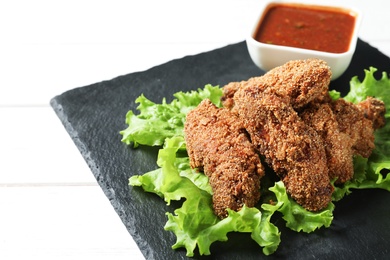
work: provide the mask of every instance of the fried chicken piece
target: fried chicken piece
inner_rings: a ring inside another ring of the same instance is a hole
[[[240,118],[249,134],[253,144],[260,154],[264,155],[266,161],[281,178],[285,185],[288,193],[301,205],[305,208],[311,211],[318,211],[327,207],[330,201],[333,190],[328,174],[327,160],[324,145],[322,140],[315,130],[304,122],[290,104],[291,100],[289,96],[281,96],[277,89],[269,86],[264,83],[258,82],[262,85],[249,85],[240,87],[234,95],[234,106],[231,111],[236,113]]]
[[[352,147],[354,154],[358,154],[366,158],[370,156],[375,147],[374,140],[374,130],[385,125],[385,120],[384,116],[385,112],[385,106],[383,102],[377,99],[369,97],[367,99],[357,104],[356,105],[341,98],[332,103],[332,109],[338,122],[340,131],[349,135],[353,142]]]
[[[218,108],[208,100],[203,100],[197,108],[188,113],[185,125],[185,134],[187,149],[190,159],[191,168],[197,168],[205,173],[209,178],[209,182],[213,191],[213,206],[216,215],[222,218],[227,216],[227,208],[237,211],[242,208],[244,204],[249,207],[253,207],[259,200],[260,196],[260,179],[264,174],[264,169],[258,155],[249,140],[246,132],[243,128],[238,117],[229,110],[224,108]]]
[[[332,180],[336,178],[336,184],[344,183],[352,178],[354,173],[353,162],[353,156],[354,152],[352,148],[353,144],[352,138],[347,134],[339,130],[339,126],[335,115],[332,110],[330,103],[316,103],[312,102],[300,115],[303,121],[314,129],[321,137],[324,143],[327,160],[327,164],[329,171],[329,178]]]
[[[374,129],[378,129],[384,126],[385,124],[385,113],[386,111],[384,102],[375,98],[371,97],[367,97],[367,99],[357,104],[358,109],[365,115],[363,116],[373,122],[373,127]]]
[[[315,100],[322,100],[327,94],[330,81],[332,74],[330,68],[325,61],[318,59],[307,59],[305,60],[296,60],[288,62],[281,66],[272,69],[262,76],[252,78],[247,81],[237,82],[230,83],[223,87],[223,95],[222,100],[225,107],[229,108],[233,107],[234,102],[233,98],[234,94],[239,88],[256,85],[261,88],[274,88],[275,94],[279,96],[287,97],[290,99],[288,103],[292,105],[294,109],[298,109]]]
[[[261,80],[266,84],[272,86],[277,89],[277,91],[283,90],[283,94],[288,96],[290,99],[290,103],[294,109],[298,109],[315,100],[322,100],[327,94],[332,74],[330,68],[325,61],[318,59],[307,59],[305,60],[296,60],[288,62],[281,66],[274,68],[263,75]]]
[[[317,131],[324,140],[326,153],[328,161],[329,175],[331,179],[337,178],[336,184],[344,183],[352,178],[354,173],[353,164],[353,155],[358,154],[364,157],[369,157],[374,147],[374,130],[381,127],[385,124],[385,107],[383,102],[377,99],[370,97],[358,104],[354,104],[341,99],[333,102],[329,97],[324,99],[325,103],[318,103],[312,102],[300,115],[303,120]]]
[[[223,94],[221,98],[222,103],[225,108],[229,108],[230,109],[234,106],[234,102],[233,98],[235,93],[243,84],[247,83],[247,81],[242,81],[240,82],[232,82],[226,85],[222,88]]]
[[[366,158],[370,156],[372,151],[375,147],[374,142],[374,133],[373,122],[365,117],[363,112],[359,108],[358,106],[341,98],[332,103],[332,110],[336,117],[339,127],[340,131],[347,134],[352,140],[352,147],[354,154],[358,154]]]

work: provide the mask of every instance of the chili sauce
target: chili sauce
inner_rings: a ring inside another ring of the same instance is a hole
[[[343,9],[329,8],[314,6],[310,6],[294,4],[275,4],[268,9],[260,23],[254,35],[255,40],[263,43],[287,46],[334,53],[342,53],[348,51],[356,20],[354,15]]]

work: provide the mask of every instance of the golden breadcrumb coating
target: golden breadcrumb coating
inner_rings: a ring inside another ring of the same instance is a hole
[[[330,103],[316,103],[312,102],[300,115],[305,123],[313,128],[321,137],[324,143],[325,150],[327,159],[327,163],[329,171],[329,176],[331,180],[337,178],[336,183],[343,183],[351,179],[354,173],[353,162],[353,155],[354,153],[352,148],[353,142],[352,138],[348,134],[341,132],[335,115],[332,110]]]
[[[316,130],[323,138],[328,161],[329,175],[331,179],[337,178],[336,184],[344,183],[352,178],[354,173],[353,164],[353,155],[358,154],[366,158],[370,156],[374,146],[374,130],[385,125],[385,106],[383,102],[377,99],[370,97],[356,105],[341,98],[336,101],[332,101],[329,97],[324,99],[323,103],[314,102],[310,103],[300,115],[305,122]]]
[[[332,103],[332,109],[336,117],[339,127],[340,131],[347,134],[352,140],[352,147],[354,154],[358,154],[366,158],[367,158],[371,155],[372,151],[375,147],[374,140],[374,133],[373,122],[365,117],[363,113],[359,110],[358,106],[341,98]]]
[[[322,140],[315,130],[303,122],[303,121],[289,103],[289,97],[279,97],[273,88],[258,87],[258,85],[242,87],[234,94],[234,106],[232,111],[240,117],[244,124],[244,126],[250,135],[251,141],[260,154],[264,155],[266,161],[281,178],[285,185],[288,193],[301,205],[307,209],[313,211],[317,211],[327,207],[331,199],[333,188],[329,181],[327,162],[324,145]]]
[[[222,100],[225,107],[230,108],[234,105],[233,95],[241,87],[257,85],[260,87],[274,88],[275,94],[279,96],[288,97],[290,103],[294,109],[298,109],[304,106],[310,102],[317,99],[321,100],[325,96],[327,95],[329,85],[332,74],[330,68],[325,61],[317,59],[308,59],[304,60],[296,60],[288,62],[281,66],[272,69],[262,76],[258,77],[254,77],[246,81],[230,83],[223,87],[224,94]]]
[[[185,136],[191,167],[201,169],[209,178],[209,182],[213,191],[213,203],[215,214],[221,218],[227,217],[227,208],[238,211],[244,204],[249,207],[253,207],[259,200],[260,196],[260,179],[264,174],[264,170],[258,155],[249,140],[246,132],[237,116],[233,114],[230,110],[223,108],[219,109],[208,100],[203,100],[199,106],[190,112],[187,116],[185,126]]]
[[[358,109],[363,113],[364,117],[368,119],[373,122],[373,127],[374,129],[378,129],[384,126],[385,124],[385,113],[386,111],[384,102],[380,100],[376,99],[372,97],[367,97],[367,99],[357,104]]]

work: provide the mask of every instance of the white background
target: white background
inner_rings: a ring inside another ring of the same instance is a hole
[[[97,183],[89,169],[49,104],[51,98],[68,90],[133,72],[142,71],[170,60],[211,50],[244,40],[251,29],[266,1],[256,0],[202,0],[194,1],[164,0],[122,1],[82,0],[54,1],[0,0],[0,259],[143,259],[142,255]],[[359,34],[361,38],[390,57],[390,1],[380,0],[350,0],[346,1],[325,1],[357,7],[365,13]],[[314,3],[321,1],[306,1]]]

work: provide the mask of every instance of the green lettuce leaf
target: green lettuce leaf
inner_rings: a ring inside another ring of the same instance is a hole
[[[340,200],[343,196],[351,193],[353,189],[359,189],[380,188],[390,191],[390,174],[387,173],[390,171],[390,124],[386,124],[384,127],[375,131],[375,148],[368,159],[357,156],[354,159],[354,178],[341,186],[335,187],[335,191],[333,194],[333,200],[335,201]],[[376,79],[374,74],[378,70],[372,67],[368,70],[365,70],[365,77],[363,81],[359,81],[358,77],[353,77],[350,82],[350,92],[343,98],[346,100],[355,103],[361,102],[370,96],[382,100],[385,104],[386,109],[385,118],[387,122],[390,117],[390,82],[387,73],[383,72],[381,79]]]
[[[204,99],[208,98],[216,105],[219,107],[222,105],[220,99],[222,95],[222,90],[217,86],[207,85],[202,89],[198,89],[198,91],[182,92],[178,92],[174,94],[175,99],[171,103],[167,103],[165,98],[160,105],[151,101],[142,95],[135,100],[136,103],[140,103],[136,110],[139,110],[139,114],[135,114],[132,110],[128,111],[126,118],[126,124],[129,126],[124,130],[120,131],[122,138],[122,142],[129,144],[133,143],[136,148],[139,144],[151,146],[158,146],[163,145],[165,139],[177,135],[182,135],[186,115],[190,110],[194,108]]]
[[[334,204],[330,203],[327,208],[319,212],[311,212],[305,209],[288,196],[284,185],[282,181],[278,181],[270,189],[275,195],[277,200],[277,204],[270,206],[265,206],[269,208],[272,207],[276,207],[276,210],[282,213],[283,218],[286,222],[286,226],[291,229],[298,232],[302,231],[308,233],[312,232],[319,228],[323,227],[328,227],[332,224],[333,216]]]
[[[336,100],[340,98],[341,97],[341,93],[335,90],[331,90],[330,89],[329,94],[332,100]]]
[[[381,79],[377,80],[374,75],[377,69],[371,66],[368,70],[365,70],[365,78],[361,82],[357,76],[353,77],[350,82],[350,90],[348,94],[343,98],[350,102],[356,103],[360,102],[364,100],[368,97],[374,97],[379,99],[385,102],[387,107],[389,104],[385,101],[390,99],[389,95],[390,89],[390,82],[388,76],[386,72],[382,72],[382,76]]]

